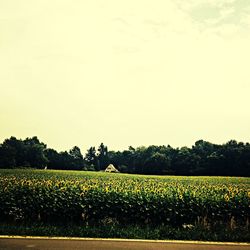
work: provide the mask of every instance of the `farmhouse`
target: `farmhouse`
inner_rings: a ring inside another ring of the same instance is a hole
[[[115,168],[113,164],[109,164],[109,166],[105,169],[105,173],[106,172],[119,173],[119,171]]]

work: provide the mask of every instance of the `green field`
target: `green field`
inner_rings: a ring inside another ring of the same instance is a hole
[[[202,228],[208,232],[217,228],[223,228],[233,234],[239,229],[246,233],[249,228],[250,206],[250,178],[230,177],[196,177],[162,176],[142,176],[136,175],[72,171],[32,170],[0,170],[0,220],[2,224],[17,225],[34,222],[45,224],[60,223],[82,226],[94,227],[98,226],[113,227],[136,225],[140,227],[150,228],[169,227],[181,230],[191,231],[195,228]]]

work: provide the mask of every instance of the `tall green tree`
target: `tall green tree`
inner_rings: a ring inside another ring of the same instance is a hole
[[[83,169],[84,165],[84,161],[83,156],[79,147],[75,146],[69,151],[69,155],[72,157],[72,161],[74,164],[74,168],[77,169]]]
[[[100,170],[104,170],[107,166],[109,162],[108,154],[108,150],[107,146],[105,146],[102,142],[98,148],[97,157],[97,161],[98,167]]]
[[[100,169],[98,164],[97,163],[97,158],[96,151],[95,147],[90,147],[87,151],[86,156],[85,154],[84,160],[86,163],[87,167],[89,167],[93,168],[97,171],[101,170]]]
[[[39,141],[39,140],[36,136],[31,138],[27,138],[23,141],[24,147],[25,145],[26,157],[26,161],[29,163],[30,167],[37,168],[43,168],[47,165],[48,161],[48,160],[45,153],[46,148],[46,144],[43,143]]]

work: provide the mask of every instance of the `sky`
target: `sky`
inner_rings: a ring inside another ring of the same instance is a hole
[[[112,150],[124,150],[129,146],[170,145],[174,147],[191,146],[195,141],[202,139],[215,143],[224,143],[232,139],[245,142],[250,142],[250,0],[83,0],[0,0],[0,142],[11,136],[24,139],[28,137],[36,136],[48,146],[57,150],[68,150],[77,144],[83,151],[92,146],[97,146],[102,142]]]

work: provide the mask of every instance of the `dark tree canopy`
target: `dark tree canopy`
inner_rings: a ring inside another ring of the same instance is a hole
[[[118,168],[120,172],[141,174],[174,175],[184,175],[239,176],[250,176],[250,144],[231,140],[224,144],[220,145],[201,140],[196,141],[192,147],[173,148],[169,145],[156,146],[152,145],[147,147],[143,146],[135,148],[131,146],[126,150],[120,151],[109,151],[107,146],[102,142],[98,148],[90,147],[84,157],[79,147],[75,146],[68,151],[58,152],[56,150],[49,148],[36,137],[27,138],[23,140],[13,137],[8,138],[0,146],[0,168],[22,168],[26,167],[37,168],[44,168],[46,165],[48,169],[79,170],[88,170],[95,171],[104,170],[108,165],[112,163]]]

